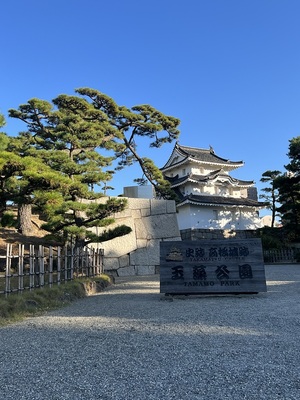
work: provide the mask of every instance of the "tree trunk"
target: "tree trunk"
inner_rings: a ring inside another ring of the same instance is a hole
[[[32,205],[30,204],[20,204],[18,210],[18,228],[19,232],[25,236],[29,236],[32,235],[33,226],[32,223],[31,219],[32,215]]]
[[[0,219],[1,219],[3,215],[6,210],[6,201],[2,201],[2,199],[0,199]]]
[[[6,198],[5,200],[4,195],[2,195],[0,198],[0,218],[2,218],[3,214],[6,210]],[[0,181],[0,185],[1,193],[3,194],[4,192],[4,181],[2,180]]]
[[[86,241],[84,238],[80,237],[76,237],[75,240],[75,246],[73,247],[78,248],[84,248]]]

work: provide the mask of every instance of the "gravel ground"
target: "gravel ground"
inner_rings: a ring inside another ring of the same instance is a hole
[[[0,399],[29,400],[41,399],[52,400],[56,399],[151,400],[204,400],[279,399],[300,400],[300,320],[299,316],[300,284],[300,265],[278,266],[266,266],[268,292],[255,295],[199,296],[175,297],[172,302],[159,293],[159,276],[118,279],[116,284],[103,292],[79,301],[68,307],[0,329],[1,341]]]

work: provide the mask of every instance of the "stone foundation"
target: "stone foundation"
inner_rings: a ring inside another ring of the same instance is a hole
[[[115,223],[111,227],[122,224],[132,227],[132,232],[127,235],[99,244],[99,247],[104,248],[104,271],[113,276],[151,275],[159,273],[160,257],[160,241],[181,241],[177,219],[175,202],[170,200],[143,199],[127,198],[128,202],[127,208],[123,211],[114,215]]]

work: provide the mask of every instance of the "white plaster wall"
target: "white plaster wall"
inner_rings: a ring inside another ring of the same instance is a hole
[[[177,213],[177,218],[179,229],[180,230],[192,228],[192,221],[189,204],[185,206],[179,207]]]
[[[178,208],[177,216],[179,229],[182,230],[191,228],[194,229],[219,229],[224,230],[228,229],[241,230],[254,230],[262,226],[261,220],[254,208],[252,209],[230,208],[226,209],[219,207],[205,207],[189,205],[185,205]],[[218,211],[218,220],[215,219],[214,210]],[[233,221],[232,217],[232,213],[235,213],[236,217]]]

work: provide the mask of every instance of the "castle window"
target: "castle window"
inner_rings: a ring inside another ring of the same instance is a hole
[[[211,211],[213,212],[213,218],[214,220],[218,220],[218,211],[216,210]]]

